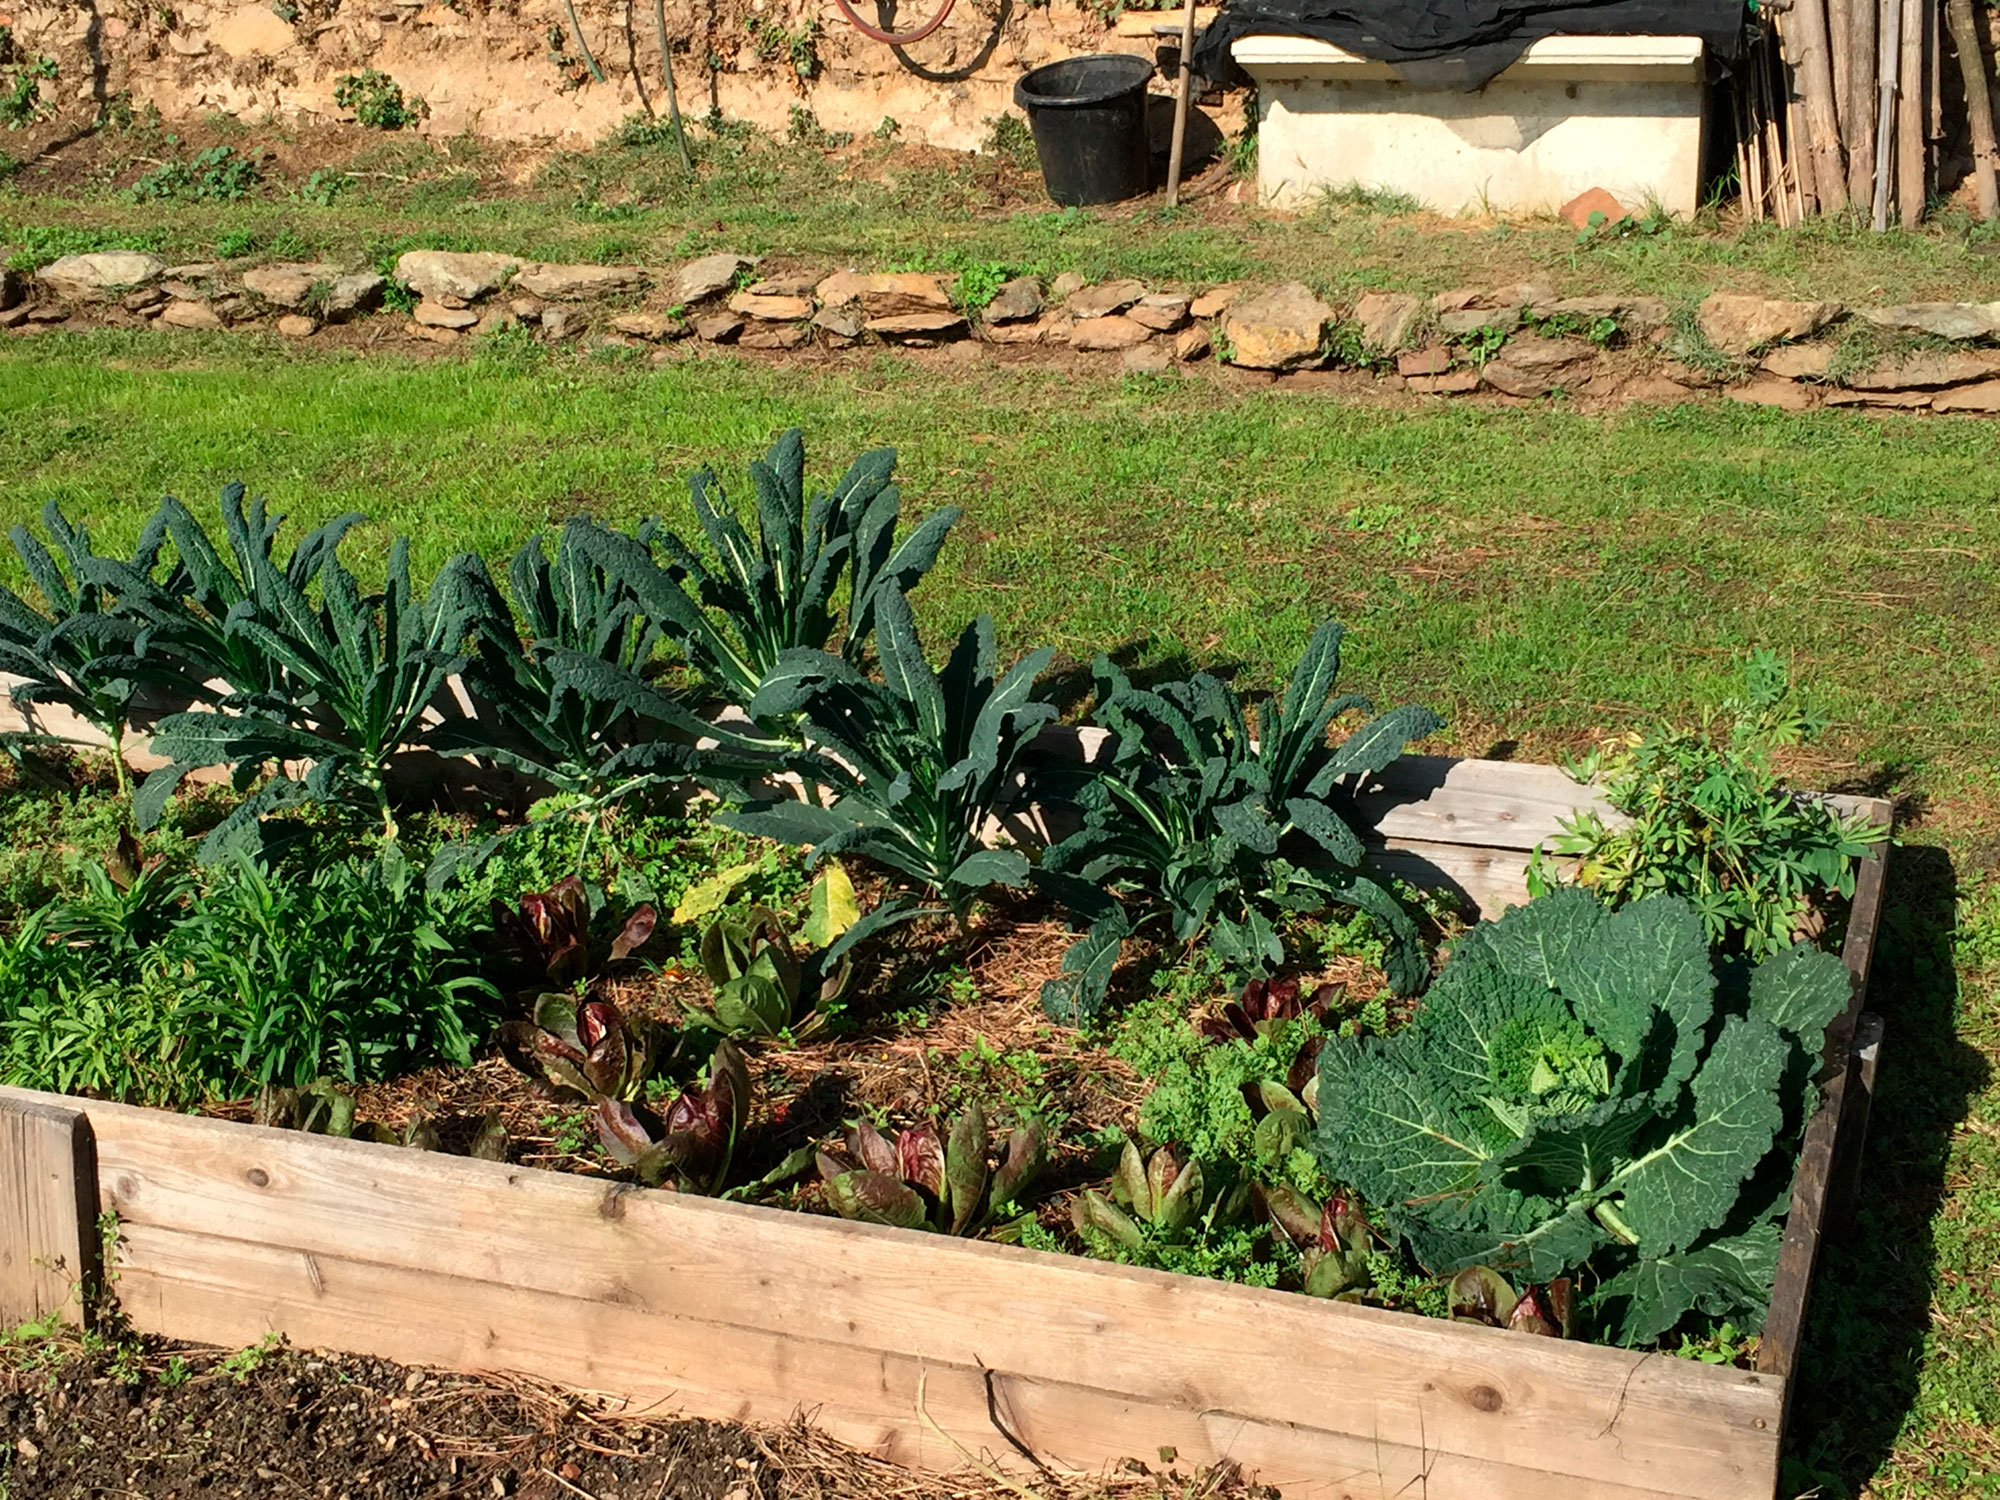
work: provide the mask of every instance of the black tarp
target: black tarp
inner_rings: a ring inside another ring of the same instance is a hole
[[[1201,76],[1219,82],[1246,82],[1230,58],[1230,47],[1238,38],[1253,35],[1301,36],[1323,40],[1362,57],[1393,63],[1406,81],[1426,87],[1476,90],[1513,62],[1536,40],[1558,34],[1700,36],[1713,63],[1726,67],[1741,54],[1746,16],[1745,0],[1483,0],[1229,0],[1221,14],[1197,41],[1193,66]]]

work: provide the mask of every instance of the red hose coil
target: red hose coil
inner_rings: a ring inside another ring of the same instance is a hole
[[[907,32],[889,32],[864,22],[847,0],[835,0],[837,7],[856,29],[872,40],[892,46],[907,46],[927,37],[941,26],[953,9],[956,0],[943,0],[941,7],[927,22]]]

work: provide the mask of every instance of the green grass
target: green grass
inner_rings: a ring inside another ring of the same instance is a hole
[[[686,524],[685,473],[706,462],[731,475],[793,421],[806,428],[812,471],[829,479],[864,446],[896,443],[912,508],[960,503],[966,516],[916,603],[934,648],[973,610],[995,613],[1006,653],[1053,642],[1072,669],[1106,646],[1230,667],[1248,684],[1266,684],[1328,614],[1351,625],[1348,679],[1386,701],[1425,700],[1451,718],[1442,746],[1543,759],[1721,695],[1751,645],[1779,650],[1832,715],[1830,736],[1795,768],[1802,780],[1893,794],[1905,812],[1874,991],[1889,1027],[1857,1233],[1828,1249],[1793,1433],[1791,1489],[1918,1499],[1989,1494],[2000,1467],[2000,1346],[1993,1315],[2000,1274],[2000,880],[2000,534],[1987,425],[1701,406],[1588,418],[1554,405],[1528,410],[1343,405],[1316,395],[1160,378],[1090,379],[1038,368],[951,369],[886,355],[813,375],[718,355],[663,366],[525,352],[471,359],[308,357],[259,338],[94,334],[0,344],[0,521],[23,521],[53,497],[119,545],[131,542],[162,490],[206,507],[223,481],[241,476],[302,525],[351,506],[374,516],[357,548],[380,553],[394,530],[411,530],[424,572],[463,546],[497,555],[577,510],[626,523],[653,512]]]
[[[1568,294],[1645,291],[1690,300],[1722,288],[1863,302],[1993,296],[2000,263],[1979,252],[2000,246],[2000,231],[1947,211],[1921,232],[1874,235],[1847,221],[1725,230],[1712,212],[1689,224],[1647,219],[1629,231],[1582,238],[1554,217],[1498,223],[1418,213],[1399,195],[1356,188],[1330,190],[1312,211],[1289,217],[1226,204],[1217,194],[1169,212],[1153,202],[1102,209],[1058,211],[1046,203],[1031,157],[952,155],[869,141],[837,156],[773,140],[726,121],[721,129],[695,128],[696,172],[687,175],[656,129],[585,152],[561,152],[531,170],[494,143],[324,131],[306,141],[266,126],[226,136],[240,153],[271,149],[260,185],[242,202],[128,202],[130,184],[162,160],[191,160],[214,132],[171,138],[143,127],[94,135],[55,164],[35,164],[0,186],[0,258],[31,260],[52,250],[144,241],[176,260],[232,252],[372,261],[409,246],[494,249],[540,259],[661,264],[710,249],[734,249],[830,269],[842,265],[960,270],[984,264],[1040,274],[1133,275],[1164,283],[1298,278],[1335,297],[1373,286],[1432,292],[1469,284],[1496,286],[1541,276]]]

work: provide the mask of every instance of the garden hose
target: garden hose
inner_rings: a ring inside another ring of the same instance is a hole
[[[927,37],[941,26],[953,9],[956,0],[943,0],[940,9],[924,24],[905,32],[890,32],[864,22],[852,7],[849,0],[835,0],[835,4],[852,25],[865,36],[880,43],[897,47],[910,45]]]

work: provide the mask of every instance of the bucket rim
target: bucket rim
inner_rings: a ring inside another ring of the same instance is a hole
[[[1156,66],[1151,60],[1131,53],[1097,52],[1058,59],[1030,70],[1017,78],[1014,89],[1015,102],[1024,109],[1078,107],[1104,103],[1145,86],[1156,72]],[[1041,92],[1030,84],[1039,75],[1074,63],[1110,63],[1131,72],[1130,79],[1116,86],[1084,93],[1056,94]]]

